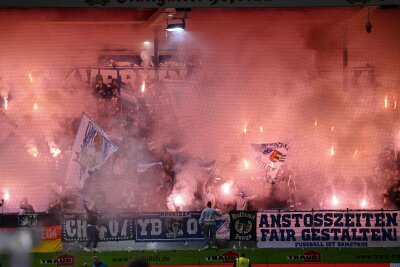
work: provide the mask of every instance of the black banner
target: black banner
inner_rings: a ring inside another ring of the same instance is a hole
[[[97,227],[99,231],[100,242],[114,241],[131,240],[135,240],[134,229],[134,214],[126,213],[122,214],[98,214],[99,222]],[[86,214],[63,214],[62,233],[62,242],[72,242],[77,241],[84,242],[88,241]]]
[[[38,226],[43,227],[60,225],[60,218],[57,214],[41,213],[36,213],[32,214],[0,214],[0,228],[10,228],[29,227],[33,227]]]
[[[230,213],[230,240],[235,241],[256,241],[256,221],[257,217],[255,211],[234,211]]]

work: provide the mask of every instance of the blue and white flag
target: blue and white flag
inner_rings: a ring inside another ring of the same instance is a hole
[[[256,152],[255,158],[257,163],[269,173],[272,179],[276,177],[278,171],[281,166],[286,159],[288,152],[290,148],[289,144],[285,143],[278,142],[274,143],[251,144],[252,149]]]
[[[116,146],[112,144],[105,132],[101,128],[91,121],[85,113],[83,113],[80,122],[79,128],[72,149],[72,153],[67,170],[67,173],[65,183],[66,186],[74,187],[79,189],[83,189],[86,179],[97,170],[107,161],[110,156],[118,150]]]

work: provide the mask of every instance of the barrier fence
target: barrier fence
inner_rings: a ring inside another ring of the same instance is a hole
[[[340,248],[399,247],[400,219],[400,210],[377,210],[373,211],[345,210],[319,210],[297,211],[273,210],[271,211],[234,211],[219,217],[216,222],[217,239],[233,241],[254,241],[259,248]],[[151,213],[115,213],[99,214],[99,228],[100,242],[116,242],[123,241],[136,243],[145,242],[188,242],[203,241],[203,231],[199,221],[201,212],[155,212]],[[0,219],[0,231],[12,231],[29,228],[39,232],[43,241],[35,248],[33,252],[54,252],[62,250],[62,243],[83,242],[88,241],[86,214],[63,214],[58,216],[45,213],[38,213],[34,214],[1,214]]]

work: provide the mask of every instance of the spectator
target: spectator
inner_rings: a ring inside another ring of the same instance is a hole
[[[20,204],[20,214],[30,214],[35,213],[35,212],[32,205],[28,203],[28,198],[26,197],[24,197]]]
[[[234,262],[233,267],[251,267],[251,264],[249,259],[247,258],[245,258],[245,254],[242,252],[241,254],[240,252],[240,257],[236,258],[236,260]]]
[[[85,201],[84,203],[84,207],[87,213],[88,218],[87,219],[87,229],[88,237],[89,239],[84,248],[85,251],[91,251],[90,248],[91,243],[93,242],[93,251],[99,251],[97,248],[97,244],[99,240],[98,218],[97,208],[94,205],[91,211],[87,206]],[[98,265],[94,265],[92,266],[96,266]]]
[[[240,192],[239,197],[236,202],[236,210],[239,211],[243,211],[247,210],[248,206],[248,202],[258,197],[255,195],[248,197],[245,196],[244,192]]]
[[[107,97],[108,88],[107,88],[106,84],[103,83],[103,81],[102,77],[99,77],[97,83],[95,87],[96,91],[96,92],[98,95],[100,100],[105,100]]]
[[[204,237],[205,239],[207,244],[204,248],[204,249],[209,248],[217,248],[216,243],[216,217],[222,215],[222,213],[216,209],[212,208],[212,203],[208,202],[206,208],[202,210],[201,216],[199,221],[200,225],[204,225],[203,229],[204,233]]]
[[[99,256],[94,256],[92,259],[93,265],[92,263],[92,267],[107,267],[107,265],[100,261],[98,257]]]
[[[112,98],[118,98],[120,95],[120,87],[117,79],[113,79],[109,90],[109,96]]]
[[[148,267],[150,266],[149,263],[141,258],[137,258],[133,260],[128,264],[128,267]]]
[[[212,191],[211,187],[205,183],[203,186],[204,196],[206,203],[211,202],[212,206],[210,207],[214,207],[215,205],[216,199],[215,195]]]

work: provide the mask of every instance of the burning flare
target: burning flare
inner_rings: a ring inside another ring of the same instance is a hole
[[[247,125],[244,125],[243,130],[243,132],[246,136],[247,132]]]
[[[335,131],[334,130],[334,126],[331,127],[331,132]]]
[[[229,181],[221,185],[221,189],[222,193],[226,194],[230,194],[231,192],[231,190],[233,183],[232,181]]]
[[[354,155],[355,156],[357,156],[358,152],[358,149],[356,149]]]
[[[4,106],[5,110],[8,110],[8,99],[6,98],[4,98]]]
[[[28,75],[30,82],[33,82],[33,77],[31,73],[28,74]]]
[[[316,128],[317,124],[317,120],[314,121],[314,125]]]
[[[143,82],[141,88],[142,95],[145,91],[145,82]]]
[[[10,199],[10,195],[8,191],[5,191],[4,196],[4,200],[7,201]]]
[[[49,136],[45,138],[47,139],[46,140],[48,144],[50,151],[50,152],[53,156],[54,158],[58,156],[62,151],[61,150],[57,145],[54,140],[53,137]]]
[[[386,109],[388,106],[388,100],[387,95],[384,100],[384,108]]]
[[[244,159],[243,162],[246,169],[250,168],[249,167],[249,165],[246,159]]]
[[[334,156],[335,152],[334,150],[334,146],[332,145],[330,149],[330,155],[333,156]]]
[[[337,195],[333,195],[332,198],[332,203],[335,207],[336,206],[339,204],[339,199],[335,196]]]
[[[362,199],[360,203],[360,204],[362,208],[366,208],[368,204],[367,200],[366,199]]]
[[[50,147],[50,153],[53,154],[53,157],[57,157],[61,152],[61,149],[56,146],[52,147]]]
[[[397,106],[397,101],[395,101],[394,104],[394,110],[396,110]]]
[[[260,126],[260,132],[263,133],[263,128],[264,127]]]
[[[39,108],[37,103],[34,103],[33,108],[36,112],[38,109]]]
[[[180,206],[184,203],[184,200],[182,196],[180,195],[176,195],[173,199],[174,204]]]
[[[37,148],[34,146],[32,145],[27,148],[27,153],[32,156],[36,158],[39,154],[39,152]]]

